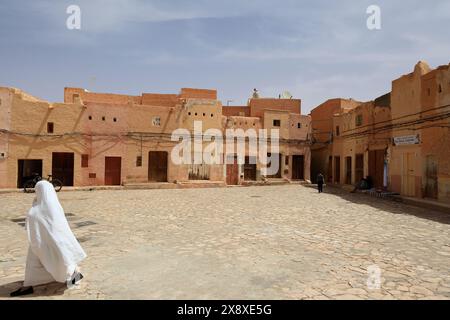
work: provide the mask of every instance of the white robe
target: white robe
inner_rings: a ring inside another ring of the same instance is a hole
[[[24,286],[34,286],[56,281],[63,283],[70,280],[79,263],[86,257],[86,255],[72,232],[65,216],[64,211],[58,200],[56,193],[52,184],[44,180],[37,183],[35,188],[36,192],[36,197],[31,208],[28,213],[26,222],[29,245],[26,266]]]

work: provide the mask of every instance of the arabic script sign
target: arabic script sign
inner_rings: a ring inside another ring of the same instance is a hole
[[[420,143],[420,139],[419,135],[411,135],[409,136],[394,137],[393,139],[394,145],[407,145],[418,144]]]

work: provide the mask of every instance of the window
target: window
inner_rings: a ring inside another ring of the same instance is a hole
[[[77,102],[77,101],[79,98],[79,94],[73,94],[73,102]]]
[[[273,122],[273,126],[276,127],[280,127],[281,125],[281,120],[274,119]]]
[[[159,127],[161,124],[161,119],[158,115],[158,117],[153,117],[152,121],[152,125],[155,126]]]
[[[1,98],[0,101],[0,107],[2,103],[2,102]]]
[[[92,120],[92,116],[89,116],[88,119],[91,120]]]
[[[302,123],[297,123],[297,128],[301,129],[300,128],[302,127],[301,124]]]
[[[96,178],[96,173],[89,173],[89,178],[94,179]]]
[[[336,126],[336,136],[340,136],[340,127],[338,126]]]
[[[191,116],[191,112],[188,112],[188,115]]]
[[[89,158],[88,154],[82,154],[81,159],[81,167],[84,168],[88,167]]]
[[[117,118],[113,118],[113,121],[116,122],[117,122]]]
[[[428,96],[431,96],[431,90],[432,89],[428,88]]]
[[[285,157],[285,165],[289,165],[289,157],[287,154]]]
[[[203,113],[203,117],[207,116],[206,115],[206,113]]]
[[[54,133],[54,123],[52,122],[48,122],[47,125],[47,133]]]
[[[363,122],[363,117],[360,113],[360,115],[357,115],[355,121],[356,126],[361,126]]]
[[[215,115],[211,114],[211,118],[212,117]]]
[[[105,121],[105,116],[103,116],[102,119],[102,121]]]
[[[136,167],[142,167],[142,156],[137,156],[136,161]]]
[[[440,83],[439,85],[439,90],[438,88],[440,94],[441,92],[442,94],[442,87]],[[1,99],[0,101],[0,106],[1,104]]]

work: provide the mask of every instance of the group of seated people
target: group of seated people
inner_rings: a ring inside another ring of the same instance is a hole
[[[369,190],[373,188],[374,186],[372,178],[370,176],[366,176],[368,177],[363,178],[355,185],[355,189],[351,192],[353,193],[357,191],[358,190]]]

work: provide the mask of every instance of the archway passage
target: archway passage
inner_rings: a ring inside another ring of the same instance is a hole
[[[42,176],[42,172],[43,162],[41,159],[19,159],[18,162],[17,188],[23,188],[25,182],[29,180],[34,178],[34,174],[39,174],[37,175]]]

